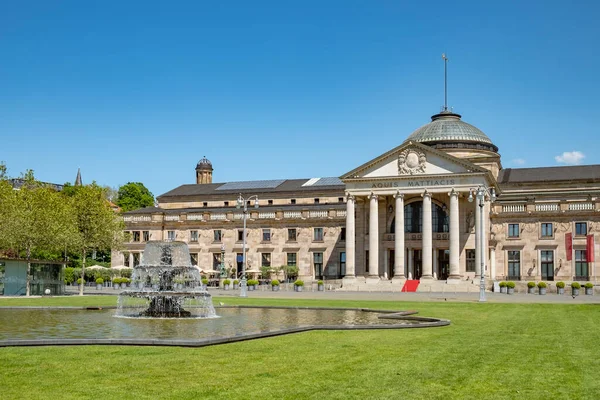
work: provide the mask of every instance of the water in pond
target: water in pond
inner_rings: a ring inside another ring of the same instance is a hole
[[[419,324],[419,321],[409,321],[382,319],[378,318],[378,313],[355,310],[276,309],[269,308],[217,308],[217,318],[192,319],[114,318],[115,310],[47,309],[0,309],[0,340],[19,339],[81,339],[85,338],[108,339],[197,339],[229,337],[238,335],[256,333],[310,325],[330,325]]]

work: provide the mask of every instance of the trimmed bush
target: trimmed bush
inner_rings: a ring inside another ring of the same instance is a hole
[[[280,283],[277,279],[273,279],[271,282],[271,285],[274,286],[279,286],[280,284]]]
[[[506,282],[506,286],[507,288],[511,288],[514,289],[515,287],[515,282],[509,281],[510,282]]]
[[[560,281],[556,283],[556,287],[559,288],[565,288],[565,283],[561,281]]]
[[[547,284],[544,282],[539,282],[537,285],[538,288],[547,288]]]
[[[207,285],[208,283],[209,282],[207,278],[203,278],[201,281],[203,285]]]
[[[82,281],[82,278],[78,278],[77,280],[77,284],[80,285],[81,285]]]
[[[528,281],[527,286],[529,288],[534,288],[536,286],[535,282],[531,282],[533,281],[529,282]],[[539,288],[539,285],[538,286]]]
[[[317,284],[319,285],[323,285],[324,283],[324,281],[322,280],[318,280]]]
[[[239,280],[235,279],[233,282],[234,285],[237,285],[241,282]]]
[[[581,285],[577,282],[572,282],[571,284],[571,288],[578,289],[582,288],[581,287]]]
[[[223,281],[223,285],[230,285],[231,283],[232,282],[228,279],[224,279]]]
[[[104,283],[104,279],[102,278],[97,278],[96,280],[96,284],[101,285]]]
[[[301,280],[296,280],[294,283],[295,286],[304,286],[304,282]]]
[[[503,281],[502,280],[499,284],[499,286],[500,288],[505,287],[507,287],[507,282]]]
[[[594,287],[594,285],[590,282],[587,283],[583,286],[587,289],[590,289]]]
[[[259,284],[258,280],[252,279],[251,279],[247,281],[247,284],[253,286],[257,286]]]

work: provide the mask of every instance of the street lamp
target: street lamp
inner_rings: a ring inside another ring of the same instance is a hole
[[[259,207],[259,201],[257,195],[253,195],[247,198],[242,197],[241,192],[237,200],[236,208],[241,209],[243,206],[243,260],[242,273],[240,297],[247,297],[247,291],[246,268],[246,222],[248,210],[247,206],[250,200],[254,198],[254,207],[257,208]]]
[[[220,273],[220,278],[222,279],[226,278],[226,275],[224,263],[225,245],[226,244],[222,243],[221,248],[221,254]]]
[[[496,196],[494,188],[487,188],[481,185],[476,189],[470,189],[469,194],[468,201],[473,203],[474,197],[478,200],[479,210],[479,225],[477,228],[480,234],[476,236],[476,246],[479,250],[480,256],[480,293],[479,302],[486,302],[485,291],[485,268],[484,264],[485,256],[484,242],[483,221],[484,216],[483,211],[485,204],[486,196],[489,197],[490,202],[495,202]]]

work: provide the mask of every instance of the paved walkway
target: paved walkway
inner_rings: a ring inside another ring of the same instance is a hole
[[[259,291],[248,291],[248,298],[280,298],[311,299],[356,300],[403,301],[423,302],[431,301],[478,302],[480,293],[428,293],[376,292],[358,291],[354,292],[340,291],[325,291],[321,292],[308,290],[301,292],[295,292],[291,290],[282,290],[275,292],[262,287]],[[584,295],[584,290],[582,289],[579,296],[573,297],[569,294],[571,290],[566,290],[564,295],[551,294],[543,295],[519,293],[511,295],[498,293],[486,292],[486,300],[490,303],[552,303],[575,304],[600,304],[600,294],[592,295]],[[98,290],[87,286],[83,293],[87,295],[117,295],[120,291],[109,288]],[[209,292],[214,296],[225,297],[239,297],[239,291],[209,288]],[[76,290],[67,290],[67,294],[77,294]]]

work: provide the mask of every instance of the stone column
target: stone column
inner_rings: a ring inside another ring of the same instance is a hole
[[[437,248],[433,248],[433,278],[434,280],[439,279],[440,274],[439,267],[439,261],[438,256],[439,258],[439,252]]]
[[[425,191],[423,195],[422,220],[422,273],[421,280],[432,280],[432,212],[431,195],[429,192]]]
[[[480,216],[480,212],[479,201],[478,196],[474,195],[475,199],[474,201],[475,207],[474,211],[475,215],[475,277],[479,278],[481,274],[481,247]]]
[[[346,204],[347,208],[346,223],[346,271],[345,278],[355,278],[355,243],[356,239],[355,234],[355,199],[353,195],[348,195]]]
[[[411,279],[411,281],[414,277],[414,249],[410,248],[408,250],[408,279]]]
[[[379,257],[379,241],[378,218],[378,196],[372,193],[370,197],[369,232],[369,266],[368,277],[379,277],[379,267],[378,263]]]
[[[404,228],[404,195],[399,193],[394,194],[395,200],[395,257],[394,278],[401,279],[405,279],[405,261]]]
[[[489,277],[491,280],[495,280],[496,278],[496,267],[495,252],[495,248],[492,247],[490,250],[490,273]]]
[[[460,247],[459,238],[460,234],[459,227],[459,208],[458,193],[453,189],[449,194],[450,198],[449,233],[449,279],[456,280],[460,279],[459,261],[460,251]]]
[[[134,256],[132,252],[130,252],[129,255],[129,267],[132,268],[135,266],[133,264],[134,260]]]

